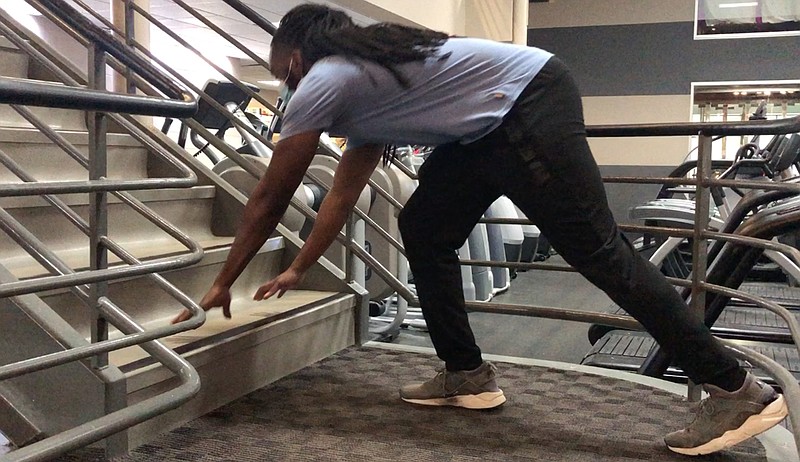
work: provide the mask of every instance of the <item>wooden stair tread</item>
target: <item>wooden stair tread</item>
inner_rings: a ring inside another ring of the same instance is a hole
[[[288,292],[281,298],[273,297],[269,299],[257,302],[251,299],[244,297],[235,298],[232,303],[232,318],[226,319],[223,315],[221,309],[214,309],[207,312],[207,318],[205,323],[197,329],[180,333],[161,339],[166,346],[172,349],[176,349],[211,338],[225,335],[265,320],[295,311],[340,294],[333,292],[302,290],[293,290]],[[109,352],[109,362],[120,367],[128,365],[149,356],[141,347],[136,346]],[[151,328],[168,324],[172,318],[166,318],[148,323],[146,327]],[[176,309],[174,316],[181,311]]]
[[[141,260],[145,260],[162,256],[189,253],[189,248],[167,235],[160,239],[150,239],[141,241],[120,243],[124,249]],[[25,279],[49,275],[42,266],[35,262],[32,257],[26,256],[4,260],[2,264],[18,279]],[[64,251],[59,251],[55,253],[70,267],[77,270],[87,267],[89,258],[87,248],[77,248]],[[219,237],[210,235],[195,239],[202,248],[208,249],[230,245],[234,237]],[[121,261],[116,255],[109,253],[109,265],[119,264]]]

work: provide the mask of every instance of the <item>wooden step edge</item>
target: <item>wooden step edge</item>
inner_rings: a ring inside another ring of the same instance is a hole
[[[188,249],[180,243],[170,238],[170,241],[161,246],[155,245],[153,240],[141,241],[134,245],[121,243],[125,249],[137,256],[140,260],[147,261],[148,259],[159,258],[171,255],[178,255],[187,253]],[[208,234],[196,240],[204,250],[203,259],[192,267],[222,264],[227,257],[233,237],[219,237]],[[40,265],[27,258],[28,265],[15,266],[7,261],[0,260],[0,265],[6,268],[18,279],[28,279],[39,277],[49,276]],[[88,268],[82,266],[88,254],[88,249],[77,249],[69,255],[60,254],[64,262],[76,271],[83,271]],[[267,253],[281,250],[285,248],[285,242],[283,236],[276,236],[267,240],[263,246],[259,249],[258,254]],[[44,291],[38,294],[43,297],[53,296],[70,290],[67,288]],[[119,258],[113,255],[109,257],[110,267],[121,265]],[[120,283],[130,279],[129,277],[110,281],[111,284]],[[141,253],[145,250],[150,251],[149,255],[136,255],[138,249]],[[82,259],[76,264],[78,258]]]
[[[163,188],[128,191],[132,196],[142,202],[164,202],[169,201],[214,199],[217,188],[213,185],[199,185],[185,188]],[[7,197],[0,198],[0,206],[6,209],[13,209],[43,207],[52,207],[49,203],[39,196],[29,196]],[[62,194],[57,196],[67,205],[72,206],[89,206],[89,194],[77,193],[75,194]],[[116,196],[108,195],[108,202],[110,206],[123,203]],[[135,180],[135,178],[127,178],[123,180]]]
[[[220,309],[208,311],[206,323],[197,329],[162,339],[164,344],[188,360],[197,368],[210,364],[241,349],[250,348],[290,332],[353,309],[355,304],[356,295],[341,293],[303,290],[289,291],[280,299],[274,298],[258,302],[239,298],[233,302],[232,319],[224,319]],[[116,351],[109,355],[111,363],[120,368],[127,375],[129,394],[174,376],[138,346]],[[170,319],[164,319],[147,325],[164,325]]]
[[[32,127],[16,126],[0,126],[0,143],[50,144],[54,144],[49,138],[37,129]],[[145,147],[135,139],[132,135],[121,133],[107,133],[106,143],[110,147],[139,147],[144,149]],[[88,146],[88,131],[55,129],[55,131],[73,145],[78,146]]]
[[[282,319],[225,339],[210,348],[201,348],[184,355],[200,375],[201,389],[197,397],[178,408],[134,427],[128,433],[129,446],[134,447],[146,443],[155,437],[235,400],[303,368],[330,356],[356,343],[356,313],[354,295],[343,295],[342,299]],[[178,384],[174,375],[163,367],[155,365],[146,367],[128,375],[128,404],[135,404],[158,394],[168,392]]]

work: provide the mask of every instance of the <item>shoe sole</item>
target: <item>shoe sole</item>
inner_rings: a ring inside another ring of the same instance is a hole
[[[685,455],[704,455],[725,449],[766,431],[781,422],[788,414],[788,410],[783,395],[779,395],[778,398],[768,405],[761,413],[749,417],[739,428],[727,431],[721,436],[695,448],[683,448],[668,446],[671,451]]]
[[[450,406],[471,409],[489,409],[497,407],[503,404],[507,400],[501,390],[497,392],[486,392],[475,395],[459,395],[443,398],[421,399],[406,398],[400,397],[406,402],[423,405],[436,406]]]

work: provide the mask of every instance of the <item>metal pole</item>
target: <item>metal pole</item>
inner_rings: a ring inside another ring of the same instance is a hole
[[[710,180],[712,160],[712,137],[700,131],[699,136],[698,156],[696,177],[697,185],[695,192],[695,223],[693,231],[691,308],[700,314],[701,320],[705,311],[706,299],[706,292],[703,285],[707,269],[707,262],[708,242],[704,233],[709,226],[710,218],[710,194],[708,180]],[[689,401],[699,401],[703,390],[689,379],[687,391],[687,397]]]
[[[131,50],[135,50],[134,44],[136,36],[135,31],[135,13],[131,3],[125,2],[124,5],[124,17],[125,37],[126,43],[130,48]],[[133,73],[130,67],[126,65],[125,69],[126,91],[130,94],[135,94],[137,89],[135,82],[133,78]]]
[[[108,259],[106,247],[102,240],[108,234],[107,193],[103,191],[89,193],[90,205],[89,215],[90,233],[90,266],[92,270],[106,269],[108,265]],[[89,176],[90,180],[104,179],[107,175],[106,143],[107,121],[104,113],[92,111],[87,114],[87,121],[89,137],[88,155],[89,159]],[[100,313],[98,303],[101,298],[107,296],[108,284],[105,280],[91,284],[90,302],[93,306],[94,321],[92,325],[91,338],[93,342],[108,340],[108,323]],[[89,48],[89,87],[98,90],[105,90],[106,82],[106,59],[104,51],[96,44],[92,44]],[[101,368],[108,365],[108,354],[97,355],[93,361],[93,367]]]
[[[707,256],[708,244],[704,233],[708,227],[710,220],[710,193],[707,182],[711,173],[711,160],[712,138],[701,132],[699,138],[698,160],[696,177],[697,181],[697,187],[695,193],[695,225],[693,231],[692,264],[692,308],[703,314],[705,310],[705,290],[702,285],[705,280],[707,265]]]
[[[344,248],[345,253],[344,266],[345,278],[347,283],[352,283],[355,279],[355,273],[354,256],[349,246],[345,245]],[[346,242],[352,243],[353,241],[355,230],[355,223],[356,217],[354,213],[350,213],[347,219],[345,227],[345,234]]]

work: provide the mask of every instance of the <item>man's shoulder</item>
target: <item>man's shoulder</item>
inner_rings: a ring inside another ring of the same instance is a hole
[[[345,79],[352,80],[362,78],[366,72],[367,63],[357,60],[340,56],[328,56],[317,61],[312,67],[306,77],[313,77],[325,79],[333,78],[334,79]]]

